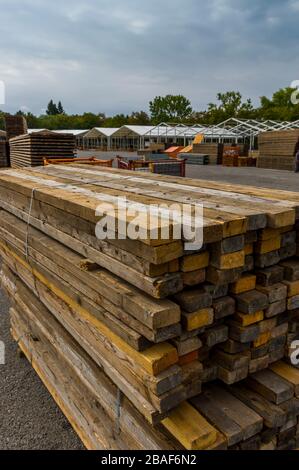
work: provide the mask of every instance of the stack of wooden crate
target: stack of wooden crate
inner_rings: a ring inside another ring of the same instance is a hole
[[[250,432],[244,432],[240,440],[229,441],[223,429],[196,404],[202,388],[209,393],[210,381],[220,380],[222,390],[268,368],[285,357],[299,331],[299,262],[296,258],[299,194],[156,175],[110,169],[91,169],[82,165],[60,166],[7,170],[0,175],[0,204],[1,208],[0,252],[3,259],[2,282],[13,300],[11,312],[13,334],[87,446],[91,448],[189,448],[225,448],[234,445],[244,448],[257,445],[247,441],[254,437],[260,445],[278,447],[286,445],[283,432],[290,429],[288,445],[294,445],[295,411],[288,411],[289,423],[280,421],[273,439],[266,443],[260,436],[266,422],[261,413]],[[193,252],[186,251],[184,241],[172,237],[176,222],[153,217],[154,227],[148,228],[145,214],[150,204],[197,205],[203,202],[203,247]],[[101,203],[117,208],[116,219],[126,225],[124,208],[118,206],[119,197],[126,198],[129,210],[142,209],[143,216],[135,221],[131,213],[129,220],[136,230],[145,227],[144,237],[139,240],[123,237],[96,238],[101,216],[96,210]],[[165,228],[169,229],[169,236],[164,240],[161,235]],[[249,390],[249,381],[241,384]],[[212,400],[216,399],[217,393],[211,392]]]
[[[75,137],[71,134],[65,134],[48,131],[33,132],[35,133],[21,135],[10,140],[10,157],[12,169],[13,168],[37,166],[42,165],[44,159],[52,158],[59,159],[74,158],[75,154]]]
[[[5,118],[5,123],[6,137],[8,142],[11,138],[12,138],[16,137],[20,135],[26,134],[28,130],[27,126],[27,122],[25,118],[25,117],[17,115],[14,116],[10,115],[6,115]]]
[[[296,144],[299,138],[299,130],[290,130],[288,131],[280,131],[264,132],[259,135],[259,156],[257,162],[257,166],[260,168],[264,168],[282,170],[294,170],[294,160],[295,156],[294,153]]]

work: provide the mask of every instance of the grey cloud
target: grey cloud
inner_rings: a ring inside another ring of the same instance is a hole
[[[7,83],[7,104],[5,109],[14,111],[24,105],[38,114],[50,98],[61,99],[69,112],[82,112],[86,110],[109,113],[130,112],[135,109],[146,109],[150,99],[157,94],[172,93],[183,93],[192,100],[194,108],[201,109],[214,99],[217,92],[233,89],[239,89],[246,97],[250,96],[257,100],[261,94],[267,95],[299,78],[299,71],[296,47],[298,39],[299,0],[209,0],[92,0],[86,1],[76,0],[54,1],[42,0],[1,0],[0,49],[0,78]]]

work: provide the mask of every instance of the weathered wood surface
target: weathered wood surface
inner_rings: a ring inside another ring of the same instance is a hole
[[[297,314],[299,307],[299,263],[294,257],[297,235],[295,220],[299,215],[299,197],[291,193],[143,174],[75,165],[4,171],[0,176],[0,203],[1,209],[0,249],[5,264],[3,268],[4,284],[18,303],[15,307],[15,329],[22,329],[20,315],[27,319],[29,328],[39,334],[61,354],[69,367],[79,369],[78,354],[75,364],[71,363],[72,357],[58,333],[49,334],[51,324],[46,321],[47,314],[81,347],[84,353],[127,398],[131,404],[149,423],[156,425],[166,418],[164,436],[172,434],[171,442],[189,449],[205,449],[235,448],[252,450],[265,446],[290,447],[294,440],[292,420],[297,412],[296,397],[298,385],[293,372],[275,372],[275,362],[282,359],[299,330]],[[190,203],[193,211],[203,202],[203,247],[196,251],[184,250],[186,239],[176,240],[173,235],[177,222],[156,217],[154,228],[147,228],[146,212],[150,204],[176,204],[181,208]],[[117,220],[123,223],[125,212],[117,207],[117,196],[125,196],[131,209],[141,207],[145,212],[137,224],[145,229],[145,237],[140,240],[96,239],[95,229],[100,217],[94,212],[100,203],[111,204],[116,210]],[[193,406],[185,414],[177,411],[184,408],[187,400],[200,396],[203,387],[204,407],[210,410],[211,402],[218,401],[214,412],[200,417],[191,427],[186,420],[187,415],[199,415]],[[241,382],[240,386],[223,393],[223,384],[212,386],[209,398],[204,384],[217,379],[229,385]],[[266,383],[257,379],[269,365],[276,379]],[[274,433],[263,437],[260,428],[262,420]],[[86,386],[95,383],[89,367],[89,376],[80,375]],[[84,401],[86,416],[93,416],[94,408]],[[211,419],[220,422],[224,414],[227,428],[220,429]],[[79,383],[72,393],[75,399],[84,390]],[[129,447],[135,439],[133,430],[127,437]],[[259,417],[255,424],[249,420],[254,411]],[[169,239],[162,238],[163,229],[169,229]],[[106,404],[105,413],[115,420]],[[93,435],[92,447],[98,445]]]

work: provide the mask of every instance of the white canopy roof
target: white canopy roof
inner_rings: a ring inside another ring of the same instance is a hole
[[[97,138],[104,137],[106,138],[111,136],[116,133],[119,129],[120,128],[112,128],[94,127],[86,133],[85,137],[88,138]]]
[[[267,121],[248,119],[231,118],[219,124],[211,126],[205,126],[201,124],[187,125],[171,125],[166,123],[162,123],[156,126],[125,125],[119,128],[115,128],[95,127],[90,130],[61,130],[55,131],[61,133],[70,133],[76,136],[82,135],[86,138],[141,138],[161,137],[170,138],[193,138],[198,134],[202,134],[209,139],[217,138],[228,139],[242,139],[248,137],[252,138],[263,132],[279,130],[290,130],[299,128],[299,120],[294,122],[266,120]],[[28,133],[44,131],[47,129],[29,129]]]
[[[84,130],[77,129],[75,130],[59,130],[55,132],[59,133],[72,134],[76,136],[84,135],[88,132],[90,131],[88,129]]]

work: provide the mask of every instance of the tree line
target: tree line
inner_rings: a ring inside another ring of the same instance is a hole
[[[261,96],[259,106],[254,107],[250,99],[244,100],[240,92],[230,91],[223,93],[218,93],[216,102],[208,104],[207,110],[197,111],[193,109],[191,101],[182,95],[176,95],[156,96],[149,104],[149,112],[143,111],[136,111],[129,114],[117,114],[113,116],[107,116],[103,113],[97,113],[86,112],[82,114],[67,114],[60,100],[57,104],[50,100],[46,112],[40,116],[36,116],[30,112],[26,113],[19,111],[15,114],[25,116],[29,128],[64,129],[89,129],[95,127],[120,127],[124,125],[156,125],[162,122],[171,123],[193,124],[198,123],[204,125],[216,125],[231,117],[253,119],[288,121],[293,121],[299,119],[299,104],[292,104],[291,96],[295,90],[288,87],[279,90],[273,94],[272,98]],[[0,128],[4,130],[4,112],[0,111]]]

